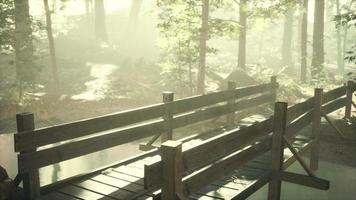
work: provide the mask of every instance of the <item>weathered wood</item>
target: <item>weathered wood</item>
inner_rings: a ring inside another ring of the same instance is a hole
[[[271,86],[270,91],[270,92],[272,96],[272,104],[273,106],[277,98],[277,91],[278,87],[277,78],[276,76],[271,76],[270,81]]]
[[[184,171],[188,172],[212,162],[224,156],[229,153],[233,152],[255,141],[264,136],[268,135],[272,130],[272,125],[273,119],[271,118],[261,122],[257,123],[245,128],[241,129],[237,128],[218,135],[214,137],[208,139],[204,141],[198,145],[189,147],[189,148],[184,150],[183,154],[184,166]],[[162,170],[162,164],[161,160],[157,160],[157,161],[150,164],[145,165],[145,187],[148,188],[160,185],[162,180],[160,173]]]
[[[303,168],[307,173],[309,176],[314,177],[315,177],[314,173],[310,170],[308,166],[301,157],[298,153],[294,148],[292,145],[284,135],[283,139],[284,143],[289,149],[292,153],[293,155]]]
[[[161,143],[162,143],[168,140],[172,140],[173,136],[172,137],[173,131],[173,129],[172,124],[173,116],[171,112],[171,108],[170,110],[168,106],[165,113],[163,116],[163,118],[167,125],[167,132],[162,133],[161,136]],[[174,100],[174,93],[172,92],[164,92],[163,94],[162,92],[163,102],[163,103],[167,104],[168,103],[172,103]]]
[[[26,199],[31,200],[35,199],[40,196],[40,186],[39,173],[38,169],[34,169],[30,170],[25,173],[23,173],[19,170],[19,173],[22,174],[23,185],[24,193]],[[34,118],[34,117],[33,113],[22,113],[16,115],[17,130],[17,134],[14,135],[28,134],[25,132],[27,131],[31,131],[35,129]],[[36,148],[32,147],[32,149],[28,149],[25,151],[21,151],[18,157],[28,153],[34,153],[36,152]],[[22,167],[22,163],[18,161],[18,167],[19,169]]]
[[[263,175],[257,180],[255,182],[245,189],[241,191],[241,192],[231,199],[231,200],[235,200],[246,199],[255,192],[261,188],[267,183],[268,183],[271,177],[271,173],[267,171],[264,175]]]
[[[334,100],[339,98],[345,95],[346,93],[347,88],[348,87],[342,86],[339,87],[324,93],[323,96],[323,103],[327,103]]]
[[[323,190],[328,190],[330,185],[329,181],[315,177],[308,176],[284,171],[282,172],[280,172],[279,175],[278,175],[281,180],[296,184],[303,185],[305,186]]]
[[[262,141],[245,149],[238,151],[227,156],[205,167],[198,171],[193,173],[187,177],[183,180],[184,188],[184,192],[188,195],[192,194],[198,191],[209,183],[210,183],[230,173],[234,170],[240,167],[245,163],[262,154],[266,152],[270,149],[271,142],[270,138]]]
[[[272,163],[271,168],[271,181],[269,182],[268,195],[268,200],[279,200],[281,191],[281,181],[278,177],[278,173],[283,170],[283,157],[284,151],[283,138],[286,132],[287,112],[288,104],[283,102],[276,102],[274,110],[274,125],[272,141],[271,156]]]
[[[266,94],[254,98],[242,100],[230,105],[224,104],[226,105],[220,105],[196,111],[182,115],[174,117],[173,122],[173,128],[177,128],[192,124],[198,122],[214,118],[218,116],[224,115],[232,112],[239,111],[260,105],[267,103],[271,101],[271,96],[270,94]]]
[[[178,200],[177,196],[181,196],[183,192],[182,189],[183,166],[182,157],[182,143],[175,141],[167,141],[161,145],[161,153],[163,169],[161,173],[163,177],[162,192],[162,200]]]
[[[317,87],[314,91],[314,108],[313,112],[312,133],[312,138],[313,138],[312,142],[310,160],[310,168],[313,170],[317,170],[318,168],[319,159],[320,139],[321,119],[322,114],[321,113],[322,106],[323,102],[323,89]]]
[[[234,117],[235,119],[234,113],[230,113],[232,114],[228,114],[227,117],[227,124],[233,124],[234,122]],[[233,91],[236,87],[236,82],[230,81],[228,83],[228,88],[227,86],[228,90],[229,90]],[[236,101],[237,97],[236,97],[232,99],[227,102],[227,104],[231,106]]]
[[[83,155],[95,152],[122,144],[163,132],[167,130],[166,126],[163,120],[158,120],[160,121],[153,122],[143,125],[139,125],[135,127],[117,131],[113,131],[109,133],[104,135],[100,135],[86,139],[63,144],[62,145],[46,149],[35,152],[23,154],[19,154],[18,160],[21,164],[19,167],[19,171],[22,172],[28,171],[32,169],[36,169]]]
[[[312,122],[313,117],[313,113],[314,112],[310,111],[308,112],[291,123],[287,126],[286,135],[288,135],[288,137],[293,137],[291,136],[295,135],[301,130]]]
[[[345,117],[347,118],[351,118],[352,103],[353,89],[353,83],[354,85],[353,81],[348,81],[347,84],[346,98],[345,103]]]
[[[158,118],[164,115],[166,109],[166,105],[162,104],[158,104],[154,105],[120,112],[112,114],[99,117],[82,120],[65,124],[49,127],[38,129],[34,131],[27,131],[26,134],[20,134],[15,136],[15,151],[18,152],[24,150],[55,143],[58,142],[72,139],[88,135],[95,133],[129,125],[151,119]]]
[[[342,132],[331,120],[327,115],[328,114],[324,114],[326,113],[322,111],[322,113],[321,111],[322,115],[333,129],[335,130],[338,135],[345,139],[346,139],[346,137]]]
[[[322,106],[322,110],[323,110],[325,114],[328,114],[333,112],[345,106],[346,98],[347,97],[342,97],[344,98],[340,98],[336,100],[330,102]]]
[[[288,108],[287,115],[287,122],[289,123],[293,121],[305,113],[313,109],[314,97],[310,98],[301,103],[296,104]]]

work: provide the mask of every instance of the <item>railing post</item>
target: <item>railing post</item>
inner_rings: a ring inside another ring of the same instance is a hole
[[[34,170],[22,175],[23,179],[23,186],[25,198],[28,200],[32,200],[40,196],[40,187],[39,172],[38,170]],[[35,129],[34,121],[34,117],[33,113],[22,113],[16,115],[17,129],[17,134],[25,134],[24,131],[31,131]],[[20,152],[20,154],[24,153],[35,152],[37,148],[33,148],[25,152]]]
[[[163,168],[162,173],[163,173],[162,196],[162,200],[174,200],[178,199],[177,197],[182,195],[182,173],[183,163],[182,158],[183,160],[182,153],[182,143],[177,141],[167,141],[161,145],[161,156]]]
[[[270,92],[272,96],[272,107],[276,101],[277,97],[277,91],[278,87],[277,78],[276,76],[271,76],[270,80],[271,86],[271,88]]]
[[[353,81],[348,81],[347,84],[346,94],[345,111],[345,118],[351,118],[352,103],[353,87],[352,89],[353,85]]]
[[[288,104],[284,102],[276,102],[274,109],[274,124],[272,142],[271,156],[272,156],[271,179],[269,183],[268,200],[279,200],[281,191],[281,181],[279,178],[279,174],[283,169],[283,156],[284,152],[283,137],[286,131],[287,115],[287,110]]]
[[[316,88],[314,91],[314,102],[313,111],[312,132],[312,139],[313,137],[311,148],[310,164],[310,168],[313,170],[317,170],[318,168],[319,154],[320,142],[320,138],[321,120],[322,114],[321,112],[323,100],[323,89],[321,88]]]
[[[173,136],[172,138],[173,131],[172,124],[173,116],[171,112],[171,110],[169,106],[167,106],[166,111],[165,117],[164,115],[163,118],[167,124],[168,130],[166,133],[162,133],[161,138],[161,142],[163,143],[168,140],[172,140]],[[174,93],[172,92],[163,92],[162,95],[163,99],[163,103],[170,103],[174,101]]]
[[[232,113],[228,114],[227,117],[227,121],[228,125],[234,124],[235,119],[234,121],[235,116],[233,111]],[[229,81],[228,84],[228,91],[232,91],[236,89],[236,82],[232,81]],[[235,101],[236,100],[235,97],[232,99],[227,101],[228,106],[229,104],[229,109],[231,109],[231,106]]]

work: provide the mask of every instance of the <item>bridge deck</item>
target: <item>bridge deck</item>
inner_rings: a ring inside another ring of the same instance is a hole
[[[143,159],[131,163],[107,170],[101,172],[86,179],[66,185],[52,192],[41,197],[42,200],[50,200],[60,199],[64,200],[87,199],[93,200],[100,199],[106,200],[137,199],[141,200],[146,199],[154,199],[154,191],[149,191],[145,190],[143,185],[144,169],[144,164],[147,164],[159,158],[159,154],[154,156],[148,156]],[[245,198],[254,192],[259,188],[268,182],[270,161],[270,153],[269,152],[256,158],[247,163],[243,166],[224,178],[214,182],[195,194],[190,196],[189,199],[218,199]],[[286,168],[294,162],[294,158],[291,152],[287,149],[285,149],[284,157],[285,155],[284,167]],[[304,139],[303,143],[299,140],[293,142],[295,148],[299,151],[307,149],[309,141]],[[195,144],[197,142],[186,142],[184,146]]]

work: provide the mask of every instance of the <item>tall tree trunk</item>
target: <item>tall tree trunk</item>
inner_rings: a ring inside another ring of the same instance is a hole
[[[198,94],[204,94],[205,86],[205,80],[206,56],[207,48],[208,30],[209,10],[209,0],[202,0],[202,23],[201,28],[200,43],[199,60],[199,64],[197,86],[197,90]]]
[[[282,66],[292,67],[293,64],[292,59],[292,47],[293,27],[293,18],[294,12],[293,8],[291,9],[289,9],[285,15],[284,31],[283,35],[282,50]]]
[[[320,78],[321,70],[323,69],[324,59],[324,16],[325,4],[324,0],[315,0],[314,22],[313,37],[313,48],[312,67],[311,74],[313,79],[318,79]]]
[[[135,34],[136,32],[140,11],[142,4],[142,0],[132,0],[131,8],[129,16],[129,20],[128,29],[129,34]]]
[[[337,27],[336,31],[337,37],[337,64],[339,72],[341,72],[343,74],[344,69],[343,62],[343,57],[342,52],[343,52],[342,48],[342,44],[341,33],[340,27]],[[339,16],[341,14],[340,9],[340,1],[338,0],[336,0],[336,14]]]
[[[16,76],[18,83],[19,94],[19,98],[22,99],[23,87],[24,83],[33,83],[35,76],[35,72],[33,58],[33,52],[34,50],[32,40],[32,35],[31,22],[29,12],[29,4],[28,0],[14,0],[15,10],[14,12],[15,16],[15,41],[14,45],[15,53]]]
[[[308,0],[303,0],[303,9],[302,16],[301,35],[301,80],[304,84],[306,82],[307,76],[307,49],[308,31],[307,32],[308,24]]]
[[[53,83],[55,90],[58,90],[59,84],[58,70],[57,65],[55,49],[55,45],[53,36],[52,25],[51,16],[51,12],[49,9],[49,7],[48,0],[44,0],[44,5],[46,17],[46,28],[49,45],[50,57],[50,61],[52,70],[52,74],[54,83]]]
[[[92,30],[92,0],[85,0],[86,15],[86,19],[88,28],[88,31],[91,32]]]
[[[240,27],[239,39],[239,43],[238,62],[238,68],[246,69],[246,41],[247,23],[246,2],[246,0],[240,0],[239,13],[240,23],[241,29]]]
[[[97,40],[102,41],[107,41],[108,37],[107,38],[106,24],[106,20],[104,4],[104,0],[95,0],[95,33]]]

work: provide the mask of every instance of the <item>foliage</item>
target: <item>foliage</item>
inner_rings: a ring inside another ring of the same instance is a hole
[[[13,1],[11,0],[1,0],[0,7],[0,52],[1,54],[3,50],[8,50],[12,49],[13,44],[14,26],[14,8]]]

